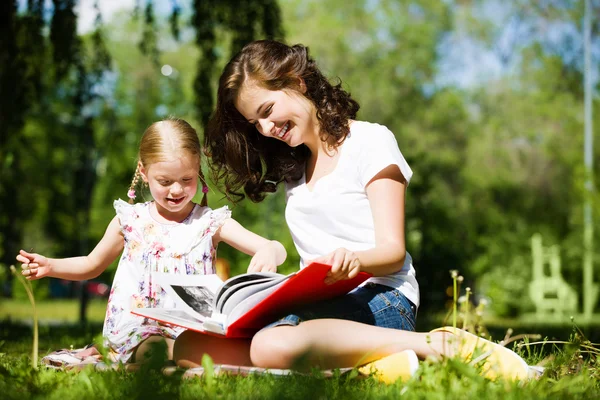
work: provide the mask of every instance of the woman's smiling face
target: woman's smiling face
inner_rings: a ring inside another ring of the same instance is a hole
[[[236,108],[244,117],[250,123],[264,136],[283,141],[291,147],[295,147],[317,138],[315,127],[316,115],[315,106],[301,94],[292,90],[279,90],[275,91],[266,89],[248,80],[241,89],[235,103]]]

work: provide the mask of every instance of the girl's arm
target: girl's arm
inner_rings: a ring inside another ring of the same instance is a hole
[[[387,275],[398,271],[402,268],[406,255],[404,226],[405,222],[405,203],[406,181],[399,168],[395,165],[390,165],[378,173],[366,186],[366,190],[373,216],[375,232],[375,247],[367,250],[354,252],[343,248],[338,249],[331,253],[315,260],[333,265],[326,283],[332,283],[343,278],[352,278],[362,271],[371,273],[375,276]]]
[[[119,219],[115,216],[108,226],[102,239],[96,246],[88,256],[84,256],[59,259],[48,258],[42,255],[35,253],[31,253],[21,250],[16,259],[22,263],[22,274],[28,279],[33,280],[45,277],[52,277],[70,280],[84,280],[94,278],[98,276],[117,258],[124,248],[124,240],[121,232]]]
[[[246,229],[233,219],[229,218],[225,222],[217,231],[213,237],[213,243],[215,247],[221,240],[238,250],[252,256],[250,264],[248,268],[248,272],[276,272],[278,266],[284,262],[287,256],[286,250],[280,242],[266,239]]]

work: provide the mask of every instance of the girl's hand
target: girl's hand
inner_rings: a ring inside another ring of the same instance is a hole
[[[280,263],[276,262],[282,259],[281,254],[284,253],[283,259],[285,259],[285,250],[282,244],[277,241],[268,241],[267,243],[258,249],[252,258],[249,266],[247,272],[277,272],[277,268]]]
[[[361,263],[357,255],[353,252],[344,248],[339,248],[326,256],[320,257],[312,261],[331,265],[332,267],[328,273],[324,283],[330,284],[343,279],[350,279],[356,277],[361,270]]]
[[[35,253],[29,253],[21,249],[19,255],[15,258],[22,263],[22,274],[29,280],[36,280],[50,275],[51,271],[51,266],[48,258],[39,254]]]

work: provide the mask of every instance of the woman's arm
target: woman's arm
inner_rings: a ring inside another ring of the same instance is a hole
[[[366,188],[367,194],[374,219],[375,237],[376,247],[365,251],[357,252],[359,259],[364,270],[378,276],[390,274],[401,270],[406,256],[405,235],[405,197],[407,182],[396,165],[392,165],[385,168],[370,181]]]
[[[390,165],[378,173],[366,186],[366,190],[374,221],[375,237],[375,247],[367,250],[354,252],[343,248],[338,249],[331,253],[315,260],[331,264],[332,268],[330,275],[326,282],[331,283],[341,279],[354,277],[361,271],[369,272],[375,276],[387,275],[398,271],[402,268],[406,255],[404,226],[405,222],[405,204],[406,180],[396,165]]]
[[[284,262],[287,256],[286,250],[280,242],[266,239],[246,229],[233,219],[229,218],[225,222],[217,231],[213,237],[213,244],[216,246],[221,240],[240,251],[253,256],[248,268],[248,272],[266,271],[275,272],[278,266]]]
[[[121,232],[119,219],[115,216],[108,226],[103,237],[88,256],[84,256],[60,259],[48,258],[42,255],[35,253],[31,253],[21,250],[16,259],[22,263],[22,274],[31,280],[39,279],[45,277],[52,277],[70,280],[84,280],[94,278],[98,276],[117,258],[124,248],[124,240]]]

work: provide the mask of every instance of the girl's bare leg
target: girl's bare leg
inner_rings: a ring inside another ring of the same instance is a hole
[[[130,362],[137,363],[143,362],[149,356],[149,352],[153,350],[154,345],[163,341],[166,345],[167,349],[166,348],[167,353],[166,355],[168,360],[173,360],[173,348],[175,340],[158,336],[150,336],[138,345],[134,352]]]
[[[245,366],[251,366],[250,353],[250,339],[226,339],[203,334],[192,331],[185,331],[176,339],[173,351],[174,359],[179,366],[187,368],[195,367],[200,365],[204,354],[209,354],[215,364],[227,364]]]
[[[349,367],[356,367],[406,349],[413,349],[419,358],[423,359],[429,356],[439,357],[440,355],[451,356],[452,346],[447,345],[452,336],[441,332],[427,333],[414,332],[378,327],[346,320],[328,319],[318,319],[303,322],[297,326],[280,326],[264,330],[256,334],[252,341],[250,355],[253,365],[266,368],[287,368],[304,369],[312,367],[319,367],[323,369]]]

